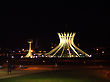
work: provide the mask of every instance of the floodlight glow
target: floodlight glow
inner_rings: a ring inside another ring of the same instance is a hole
[[[89,57],[89,55],[77,47],[74,42],[74,38],[76,33],[58,33],[58,34],[60,41],[59,45],[46,54],[47,56],[51,56],[55,57],[53,56],[60,57],[81,57],[83,54],[85,57]]]

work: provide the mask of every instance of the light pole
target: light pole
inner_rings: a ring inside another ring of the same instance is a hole
[[[7,59],[8,63],[8,75],[12,74],[11,73],[11,64],[10,53],[8,53],[7,55],[8,61]]]

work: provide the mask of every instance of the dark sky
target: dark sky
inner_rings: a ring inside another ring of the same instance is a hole
[[[58,44],[59,40],[57,34],[59,32],[76,32],[76,39],[80,38],[78,40],[81,46],[85,48],[87,47],[92,48],[90,47],[103,46],[109,46],[110,44],[109,36],[110,18],[108,11],[108,9],[103,7],[103,6],[100,8],[91,7],[86,7],[82,8],[81,6],[77,8],[65,8],[64,4],[62,7],[62,8],[41,9],[37,10],[36,8],[36,15],[35,13],[28,16],[23,15],[23,16],[16,15],[11,14],[8,16],[0,16],[0,21],[1,19],[0,26],[0,47],[11,48],[22,48],[27,46],[27,42],[25,42],[29,39],[33,39],[34,41],[34,46],[36,41],[36,39],[40,47],[46,48],[51,42],[56,43]],[[9,13],[13,10],[11,10],[9,8],[8,13]]]

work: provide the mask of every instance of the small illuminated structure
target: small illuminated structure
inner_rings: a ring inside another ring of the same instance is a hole
[[[29,45],[29,49],[28,54],[24,57],[28,57],[33,58],[31,47],[32,41],[28,41]]]
[[[77,47],[74,42],[74,38],[76,33],[58,33],[58,34],[60,41],[59,45],[57,46],[52,50],[46,54],[48,57],[92,57],[90,56],[86,53]]]

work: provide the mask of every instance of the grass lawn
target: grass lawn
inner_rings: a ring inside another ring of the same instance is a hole
[[[105,79],[95,75],[93,72],[93,71],[88,70],[90,71],[85,70],[81,71],[83,70],[72,70],[74,71],[66,70],[67,71],[62,70],[64,71],[60,70],[61,71],[55,70],[57,71],[50,71],[38,73],[31,74],[17,77],[10,78],[4,79],[0,79],[0,82],[110,82],[110,80]]]

